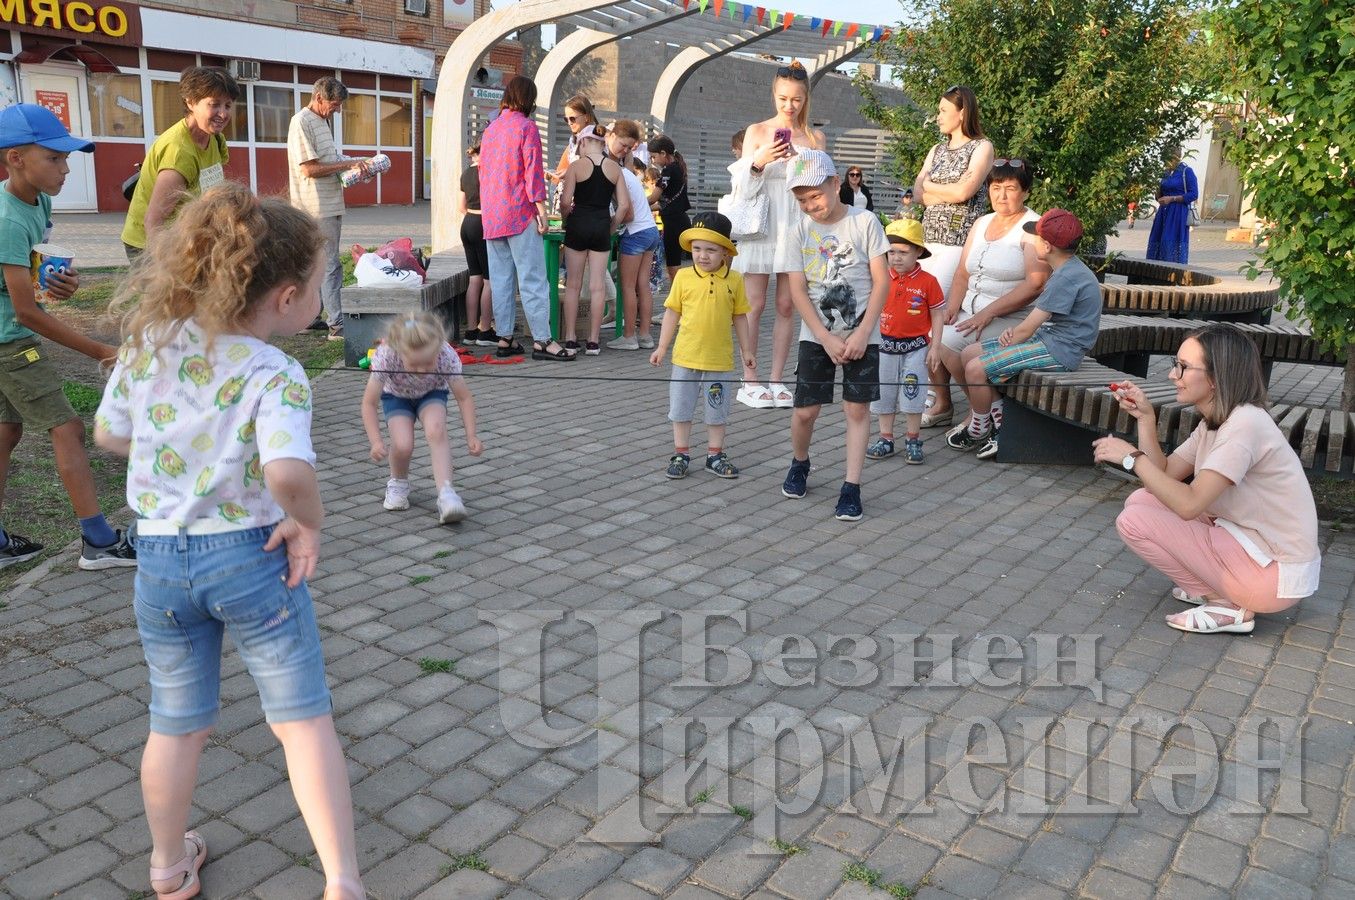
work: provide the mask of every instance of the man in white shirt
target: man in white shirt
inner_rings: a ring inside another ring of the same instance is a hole
[[[342,219],[345,209],[340,173],[360,162],[338,152],[332,128],[332,117],[341,110],[349,90],[336,78],[324,75],[314,83],[311,102],[291,119],[288,132],[289,190],[292,205],[309,213],[316,218],[326,239],[327,262],[321,292],[324,324],[328,326],[330,340],[343,339],[340,294],[343,276],[339,254]]]

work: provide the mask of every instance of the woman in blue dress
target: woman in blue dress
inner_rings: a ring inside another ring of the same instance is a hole
[[[1182,264],[1189,263],[1190,206],[1199,196],[1196,176],[1192,169],[1181,161],[1179,149],[1169,161],[1166,174],[1160,183],[1157,194],[1158,210],[1154,218],[1148,241],[1146,256],[1150,259]]]

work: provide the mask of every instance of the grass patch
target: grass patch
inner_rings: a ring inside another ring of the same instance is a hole
[[[618,735],[621,734],[620,729],[616,726],[609,722],[604,721],[601,721],[594,723],[594,727],[599,730]]]
[[[860,882],[870,887],[880,887],[883,880],[883,874],[878,870],[872,869],[861,863],[844,863],[843,872],[843,880]]]
[[[1355,480],[1348,480],[1318,476],[1309,478],[1319,518],[1334,521],[1339,525],[1355,521]]]
[[[431,581],[433,576],[429,575],[419,575],[411,577],[409,582],[411,586],[417,586]]]
[[[885,886],[884,890],[897,900],[908,900],[913,897],[915,892],[911,889],[899,883],[893,883]]]
[[[457,871],[464,869],[469,869],[477,871],[488,871],[488,864],[477,852],[457,857],[450,863],[444,864],[440,867],[439,872],[440,877],[445,878]]]
[[[768,842],[770,846],[774,848],[784,856],[789,857],[808,851],[808,848],[804,846],[785,842],[778,839],[773,839]]]
[[[707,788],[698,793],[694,799],[694,805],[698,805],[703,804],[709,801],[712,795],[712,790]]]
[[[451,673],[455,671],[455,661],[450,659],[427,657],[421,657],[418,662],[422,674],[447,673]]]
[[[432,559],[442,559],[448,557],[452,555],[452,551],[448,550],[442,550],[435,553],[432,557]]]
[[[79,382],[64,380],[62,386],[64,395],[76,413],[83,418],[92,417],[97,409],[102,397],[102,392],[98,389]]]
[[[747,821],[753,819],[753,812],[751,808],[739,805],[733,805],[731,808],[734,813]]]

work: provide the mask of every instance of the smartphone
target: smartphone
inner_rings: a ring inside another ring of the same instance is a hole
[[[792,131],[788,128],[779,128],[774,131],[774,143],[785,143],[793,155],[796,151],[792,143]]]

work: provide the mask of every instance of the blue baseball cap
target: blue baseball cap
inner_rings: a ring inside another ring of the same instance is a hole
[[[33,144],[61,152],[92,152],[95,146],[92,142],[71,136],[56,115],[46,108],[35,104],[22,103],[8,106],[0,112],[0,149]]]

